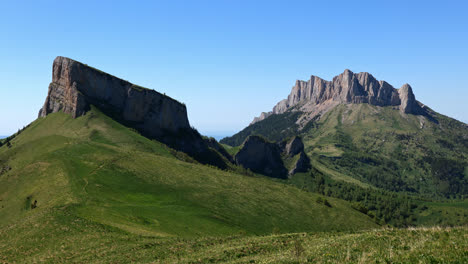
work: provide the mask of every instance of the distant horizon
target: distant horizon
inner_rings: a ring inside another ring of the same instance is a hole
[[[348,68],[354,72],[368,72],[379,80],[384,80],[396,88],[410,83],[417,100],[439,113],[468,124],[468,85],[464,80],[468,67],[468,16],[464,13],[468,8],[468,1],[453,1],[446,3],[431,1],[395,1],[389,2],[361,1],[359,5],[349,1],[340,1],[336,3],[301,1],[234,1],[158,2],[150,1],[105,3],[87,0],[61,3],[46,0],[38,2],[4,2],[0,11],[0,32],[4,37],[0,45],[0,97],[0,134],[10,135],[36,119],[38,111],[43,105],[52,76],[52,63],[56,56],[65,56],[141,86],[156,90],[186,104],[190,124],[205,135],[217,135],[221,131],[240,131],[262,112],[271,111],[274,105],[288,96],[297,79],[307,81],[312,74],[328,81]],[[66,19],[57,18],[57,14],[66,14]]]

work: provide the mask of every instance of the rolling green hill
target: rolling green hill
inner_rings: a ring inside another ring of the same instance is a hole
[[[278,141],[296,134],[303,138],[306,154],[310,157],[312,168],[308,173],[300,173],[291,177],[288,182],[301,189],[352,202],[355,209],[374,217],[382,224],[390,224],[395,226],[438,225],[456,226],[468,224],[468,128],[465,124],[431,111],[431,117],[403,114],[392,107],[382,107],[365,104],[340,104],[321,116],[317,116],[301,127],[295,123],[308,114],[294,108],[281,114],[274,114],[249,126],[234,136],[221,141],[229,152],[240,147],[226,144],[242,142],[250,135],[260,135],[272,141]]]
[[[386,190],[423,195],[429,197],[463,198],[468,196],[468,125],[433,112],[433,120],[426,117],[408,114],[403,115],[392,107],[382,107],[365,104],[341,104],[323,115],[312,120],[303,127],[293,126],[300,117],[307,114],[291,110],[282,114],[274,115],[252,125],[230,138],[223,139],[220,143],[236,145],[250,135],[257,134],[276,141],[292,135],[301,135],[308,155],[319,170],[333,178],[372,186]],[[272,125],[276,129],[269,129]]]
[[[400,114],[393,106],[380,107],[363,104],[342,104],[304,124],[306,113],[293,108],[280,114],[272,114],[219,144],[216,140],[202,136],[189,125],[185,105],[155,91],[136,88],[132,84],[67,58],[59,57],[54,61],[53,79],[44,105],[37,120],[0,142],[0,262],[36,263],[91,262],[211,263],[216,262],[241,263],[364,262],[466,261],[468,204],[466,199],[468,178],[467,145],[468,134],[466,125],[433,112],[428,116]],[[235,164],[249,164],[252,155],[263,161],[284,162],[290,178],[274,179],[256,173]],[[403,110],[421,114],[408,85],[401,91]],[[449,226],[453,228],[385,229],[390,226]],[[239,145],[249,136],[259,134],[257,143]]]
[[[93,108],[89,113],[76,119],[62,113],[55,113],[37,120],[12,139],[10,148],[5,145],[0,148],[0,167],[5,168],[0,175],[0,225],[2,245],[0,256],[4,256],[14,248],[18,254],[36,255],[30,250],[39,250],[37,254],[44,257],[49,252],[59,251],[61,247],[75,247],[74,234],[80,230],[84,233],[79,237],[82,250],[89,252],[96,243],[108,243],[114,236],[128,238],[139,236],[161,237],[192,237],[230,235],[262,235],[274,233],[360,230],[377,227],[372,218],[353,209],[348,202],[327,197],[330,207],[316,201],[321,195],[304,191],[279,181],[274,181],[262,176],[246,176],[195,163],[186,155],[175,151],[156,141],[152,141],[125,127]],[[32,248],[40,242],[40,248]],[[100,233],[108,234],[101,238]]]

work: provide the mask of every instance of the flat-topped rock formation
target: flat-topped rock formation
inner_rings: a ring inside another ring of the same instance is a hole
[[[53,76],[45,103],[38,116],[43,117],[50,113],[61,111],[71,114],[74,119],[88,112],[92,103],[114,117],[131,124],[145,135],[156,137],[160,136],[167,131],[175,133],[182,129],[191,129],[187,116],[186,106],[175,100],[156,91],[141,87],[68,58],[58,56],[53,62]]]
[[[71,59],[63,57],[57,57],[53,64],[53,76],[44,105],[39,112],[39,117],[44,117],[49,114],[61,111],[70,114],[73,118],[77,118],[85,114],[94,105],[106,114],[123,124],[136,129],[144,136],[161,141],[173,148],[185,152],[201,162],[215,165],[221,168],[226,168],[226,164],[216,152],[211,150],[207,143],[198,132],[190,127],[185,105],[171,98],[156,91],[141,87]]]
[[[264,112],[258,117],[254,118],[251,124],[255,123],[268,117],[273,114],[280,114],[285,112],[294,107],[298,106],[302,112],[325,112],[340,103],[348,103],[353,104],[366,103],[378,106],[398,106],[402,113],[409,114],[419,114],[424,113],[419,102],[417,102],[411,88],[408,84],[403,85],[400,89],[396,89],[385,81],[378,81],[370,74],[366,72],[354,73],[349,70],[345,70],[342,74],[334,77],[332,81],[327,81],[312,75],[309,81],[304,81],[298,80],[292,89],[287,99],[282,100],[275,106],[271,112]]]

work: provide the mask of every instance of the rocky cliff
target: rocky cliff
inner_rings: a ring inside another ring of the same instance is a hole
[[[39,112],[39,117],[43,117],[50,113],[61,111],[71,114],[74,119],[87,112],[92,104],[113,115],[114,117],[131,124],[145,135],[157,137],[168,131],[173,133],[190,128],[185,105],[156,91],[141,87],[68,58],[58,56],[53,62],[53,77],[44,106]]]
[[[241,148],[234,158],[237,164],[243,166],[244,168],[252,170],[254,172],[277,178],[287,178],[287,170],[285,167],[281,158],[281,149],[277,144],[267,141],[263,138],[258,136],[251,136],[246,139]]]
[[[311,167],[310,160],[304,151],[304,145],[301,138],[297,137],[276,143],[270,142],[259,136],[252,135],[248,137],[244,142],[241,148],[234,158],[236,163],[237,164],[253,171],[254,172],[277,178],[286,178],[298,172],[307,172]]]
[[[290,176],[296,173],[301,172],[307,172],[311,167],[310,160],[304,150],[304,145],[302,140],[299,136],[295,136],[290,139],[282,141],[278,143],[283,154],[283,160],[285,160],[285,163],[289,164],[288,169],[288,173]]]
[[[421,114],[423,111],[419,102],[417,102],[411,88],[408,84],[403,85],[400,89],[396,89],[385,81],[378,81],[370,74],[366,72],[358,73],[354,73],[349,70],[345,70],[342,74],[334,77],[332,81],[327,81],[312,75],[309,81],[297,81],[287,99],[282,100],[275,106],[271,112],[263,113],[258,117],[254,118],[251,124],[255,123],[268,117],[273,114],[280,114],[285,112],[294,107],[304,112],[311,112],[315,115],[325,112],[337,105],[341,103],[350,103],[354,104],[365,103],[378,106],[398,106],[402,113],[409,114]]]
[[[70,114],[74,118],[84,115],[93,105],[111,117],[125,125],[136,129],[144,136],[158,140],[176,149],[187,153],[202,163],[208,163],[226,169],[226,164],[208,145],[197,131],[191,128],[188,120],[186,106],[171,98],[156,91],[141,87],[68,58],[58,56],[53,62],[53,76],[44,105],[39,112],[39,117],[44,117],[49,114],[60,111]]]

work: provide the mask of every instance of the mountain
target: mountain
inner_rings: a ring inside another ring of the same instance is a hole
[[[374,217],[356,210],[350,202],[299,189],[286,182],[243,171],[234,166],[225,170],[199,162],[182,151],[189,149],[200,142],[228,164],[230,155],[213,140],[200,137],[189,126],[184,105],[155,91],[137,88],[132,84],[70,59],[59,57],[54,61],[52,81],[47,98],[38,119],[9,138],[0,148],[0,262],[102,262],[104,258],[112,262],[130,262],[145,256],[144,263],[174,256],[161,245],[170,245],[170,251],[197,244],[201,240],[210,240],[214,246],[219,236],[222,242],[229,237],[244,237],[247,245],[250,236],[297,232],[354,231],[378,228],[380,224]],[[283,155],[297,156],[304,151],[298,139],[276,145]],[[183,143],[171,144],[172,136]],[[185,136],[178,138],[181,128]],[[243,254],[240,249],[232,254]],[[158,118],[167,115],[171,118]]]
[[[186,153],[202,163],[214,165],[224,169],[229,166],[224,159],[205,142],[199,133],[190,126],[185,105],[163,94],[131,83],[71,59],[63,57],[57,57],[53,63],[52,81],[49,86],[48,94],[43,107],[39,110],[39,117],[44,117],[51,113],[60,112],[70,114],[73,118],[77,118],[87,113],[93,105],[122,124],[133,128],[146,137],[157,140]]]
[[[310,113],[300,123],[306,123],[311,120],[314,116],[322,114],[335,107],[336,105],[345,103],[350,104],[355,104],[366,103],[377,106],[395,106],[399,108],[401,112],[408,114],[425,115],[424,106],[416,100],[411,87],[408,83],[404,85],[399,89],[396,89],[385,81],[377,81],[371,74],[364,72],[356,74],[347,69],[343,73],[333,78],[331,82],[312,75],[309,81],[297,81],[288,98],[281,101],[275,106],[271,112],[263,113],[258,117],[254,118],[251,124],[260,121],[273,114],[281,114],[303,102],[303,105],[298,107],[304,112]]]
[[[437,113],[417,100],[410,85],[406,84],[399,89],[395,89],[385,81],[378,81],[369,73],[356,73],[346,70],[331,81],[326,81],[314,76],[308,81],[297,81],[287,99],[280,101],[271,112],[262,113],[248,127],[231,137],[225,138],[219,142],[232,147],[241,145],[249,136],[259,135],[270,141],[278,142],[294,136],[299,136],[303,139],[305,151],[315,169],[329,178],[339,181],[351,182],[384,190],[430,197],[461,198],[468,196],[468,125]]]

